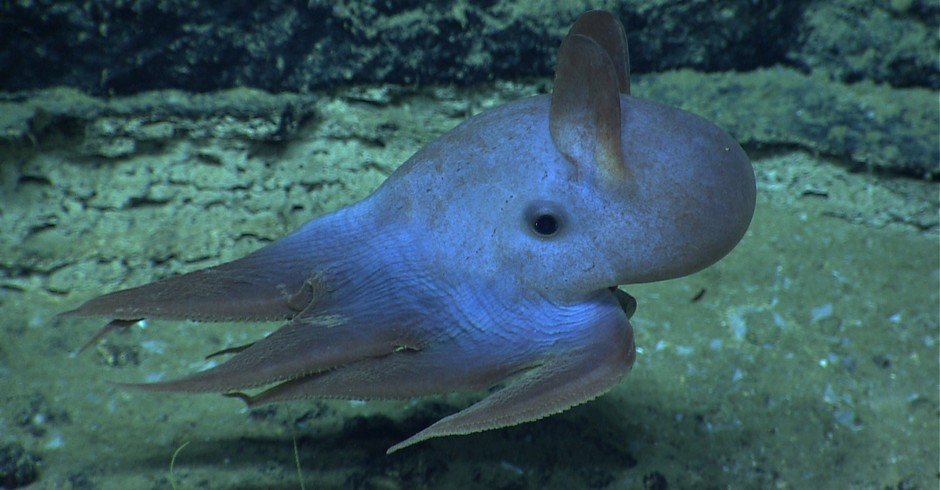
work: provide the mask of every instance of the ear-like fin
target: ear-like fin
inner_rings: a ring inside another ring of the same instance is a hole
[[[571,28],[568,35],[578,34],[590,38],[606,51],[613,63],[618,82],[619,92],[625,95],[630,95],[630,76],[628,43],[623,26],[610,12],[602,10],[594,10],[582,14]]]
[[[621,116],[619,83],[613,62],[607,52],[594,40],[581,34],[570,34],[563,42],[558,54],[555,81],[550,110],[550,133],[556,148],[578,169],[577,178],[589,177],[610,185],[619,185],[629,177],[623,162],[621,143]]]

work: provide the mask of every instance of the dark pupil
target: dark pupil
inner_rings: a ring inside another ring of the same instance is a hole
[[[558,228],[558,224],[556,218],[551,215],[542,215],[537,217],[534,223],[534,230],[541,235],[546,236],[554,235]]]

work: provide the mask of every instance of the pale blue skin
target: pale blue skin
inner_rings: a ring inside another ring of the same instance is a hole
[[[578,86],[572,98],[540,96],[514,102],[477,115],[419,151],[366,200],[313,220],[285,238],[242,259],[227,264],[97,298],[68,314],[79,316],[110,316],[122,327],[142,317],[214,320],[289,320],[285,326],[215,368],[180,380],[141,386],[154,391],[224,392],[276,385],[256,396],[238,395],[252,405],[296,398],[399,398],[461,390],[482,390],[504,382],[506,386],[390,449],[396,450],[431,437],[497,428],[541,418],[600,395],[618,383],[632,366],[636,350],[626,308],[610,289],[614,286],[679,277],[704,268],[728,253],[745,233],[755,206],[754,174],[745,153],[727,134],[697,115],[618,93],[618,62],[608,39],[620,25],[607,14],[590,14],[584,24],[576,25],[562,49],[556,87]],[[543,237],[532,227],[537,216],[552,214],[559,225],[555,234]],[[618,124],[609,118],[619,110],[619,132],[603,131]],[[599,69],[603,76],[581,79],[584,71]],[[604,104],[593,104],[598,90],[607,98]]]

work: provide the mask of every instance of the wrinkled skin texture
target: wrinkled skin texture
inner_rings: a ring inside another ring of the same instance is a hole
[[[636,355],[630,318],[636,303],[615,286],[690,275],[720,259],[736,245],[749,225],[755,202],[754,174],[745,153],[727,134],[697,115],[629,96],[628,54],[621,24],[606,11],[584,13],[561,45],[553,95],[520,100],[477,115],[416,153],[369,197],[356,204],[310,221],[284,239],[233,262],[93,299],[65,316],[105,316],[114,319],[100,334],[144,318],[215,320],[284,320],[287,324],[263,340],[225,352],[235,355],[217,367],[178,380],[134,386],[153,391],[234,393],[251,405],[303,398],[396,399],[503,385],[472,406],[439,421],[389,450],[394,451],[432,437],[469,433],[536,420],[599,396],[617,384],[629,371]],[[239,391],[266,388],[253,396]]]

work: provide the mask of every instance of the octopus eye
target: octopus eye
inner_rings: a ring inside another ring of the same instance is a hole
[[[546,237],[554,235],[559,230],[559,224],[558,220],[554,215],[548,214],[542,214],[537,216],[532,224],[533,230],[538,234]]]
[[[567,215],[564,211],[563,207],[552,201],[542,200],[531,202],[525,209],[522,216],[526,227],[532,236],[543,239],[548,238],[554,238],[561,234],[568,221]]]

